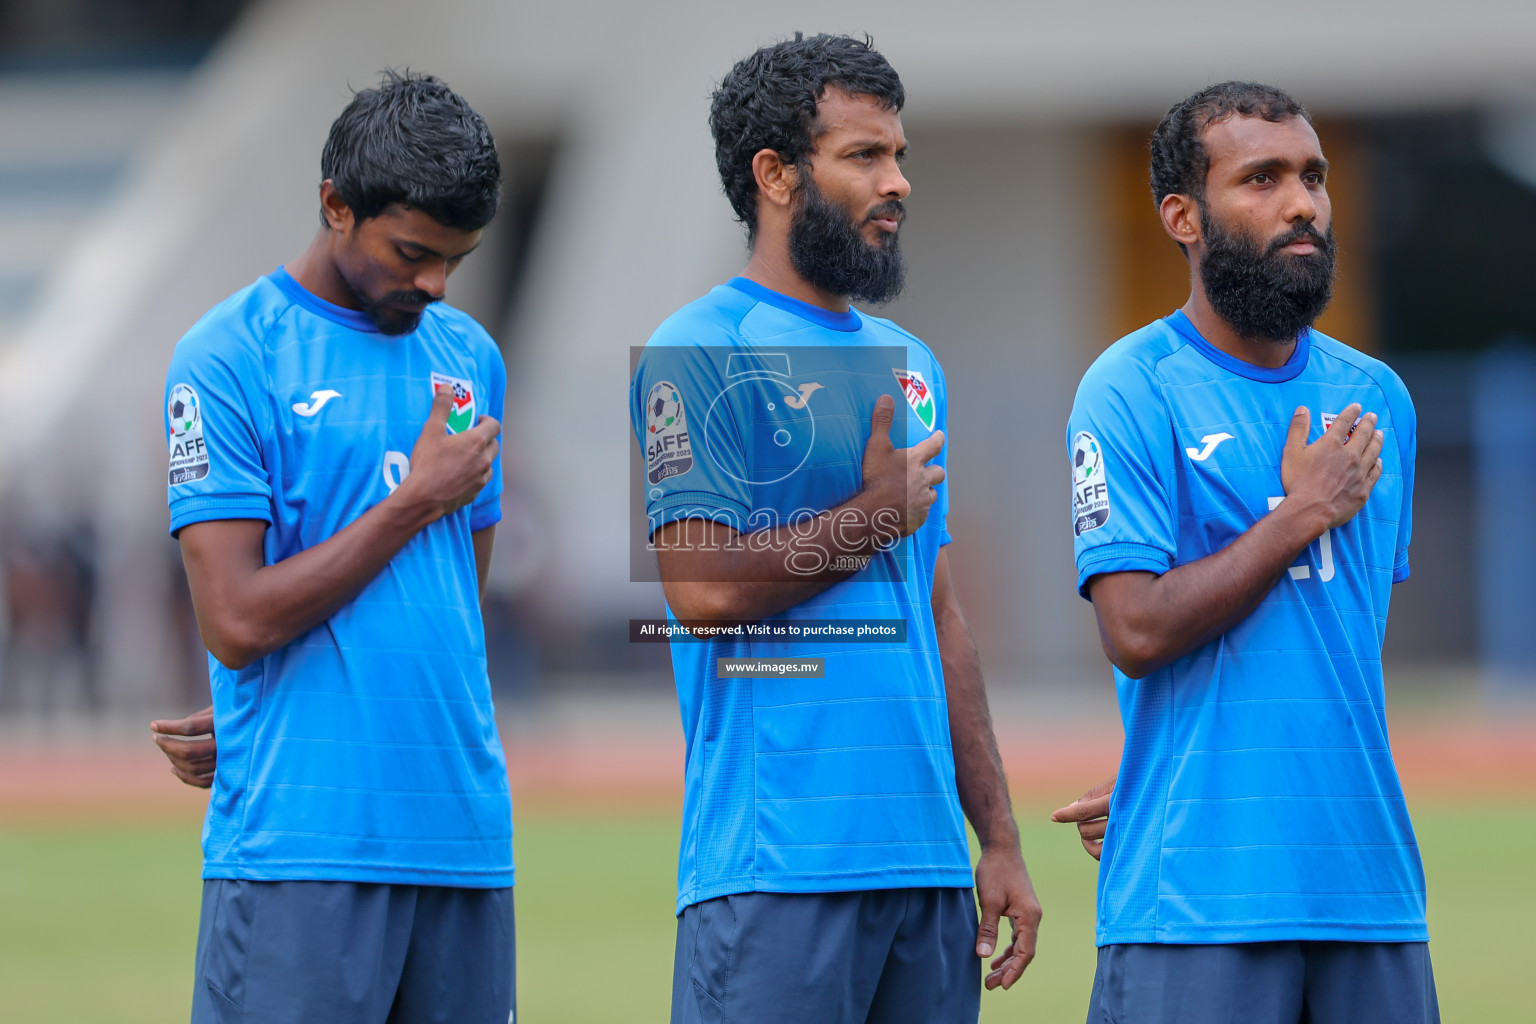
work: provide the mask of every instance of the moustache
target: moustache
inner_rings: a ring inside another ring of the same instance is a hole
[[[1313,243],[1321,251],[1327,251],[1327,241],[1311,224],[1302,223],[1270,242],[1266,249],[1266,255],[1272,255],[1286,246],[1299,241],[1307,241]]]
[[[440,300],[440,297],[435,297],[423,291],[417,290],[413,291],[399,291],[388,293],[382,300],[384,304],[390,304],[416,306],[425,306]]]
[[[866,222],[878,219],[893,219],[900,223],[904,222],[906,215],[905,207],[901,200],[890,200],[875,207],[866,215]]]

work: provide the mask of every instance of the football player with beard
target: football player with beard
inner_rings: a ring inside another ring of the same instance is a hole
[[[1439,1020],[1428,949],[1423,868],[1388,743],[1380,657],[1392,586],[1407,579],[1417,421],[1404,384],[1387,365],[1311,328],[1329,301],[1336,267],[1326,159],[1307,110],[1278,88],[1229,81],[1191,95],[1168,111],[1152,138],[1151,185],[1163,227],[1190,259],[1191,293],[1184,307],[1116,342],[1093,364],[1079,387],[1067,432],[1079,592],[1094,605],[1105,651],[1113,665],[1127,741],[1104,828],[1105,786],[1053,816],[1078,823],[1091,853],[1102,835],[1097,928],[1098,966],[1088,1021],[1275,1024],[1417,1024]]]
[[[687,743],[672,1021],[960,1024],[978,1019],[982,958],[994,957],[986,987],[1011,987],[1033,957],[1040,912],[1020,851],[975,649],[952,587],[947,556],[943,373],[930,349],[899,326],[851,307],[850,300],[879,304],[899,293],[905,271],[898,236],[910,187],[901,172],[903,87],[892,67],[868,43],[844,36],[797,36],[740,60],[715,93],[710,118],[724,190],[748,232],[751,255],[744,272],[673,315],[655,332],[639,361],[631,391],[632,422],[645,456],[647,513],[670,618],[693,629],[675,637],[671,648]],[[760,638],[746,628],[712,634],[700,623],[751,624],[751,629],[807,629],[817,622],[849,633],[802,643]],[[903,634],[873,643],[841,638],[871,620],[897,624]],[[969,817],[983,849],[973,877],[964,827]],[[781,672],[813,660],[814,679]],[[1012,940],[999,946],[999,918],[1011,919]]]

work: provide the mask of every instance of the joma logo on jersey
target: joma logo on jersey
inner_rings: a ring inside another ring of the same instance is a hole
[[[811,382],[800,385],[797,395],[786,396],[784,400],[786,405],[797,410],[805,409],[812,394],[816,391],[825,388],[819,383]]]
[[[306,418],[313,417],[333,399],[343,397],[340,392],[329,389],[313,391],[308,402],[299,402],[293,403],[292,408],[295,413]]]
[[[1234,439],[1234,435],[1224,432],[1204,435],[1201,439],[1203,447],[1199,449],[1192,447],[1186,447],[1186,453],[1193,461],[1202,462],[1209,458],[1216,449],[1222,442]]]

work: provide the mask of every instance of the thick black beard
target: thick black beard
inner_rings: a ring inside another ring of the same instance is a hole
[[[355,295],[362,311],[383,335],[397,336],[411,333],[417,328],[423,314],[400,309],[384,304],[388,303],[429,304],[437,300],[423,292],[391,292],[377,302],[354,290]]]
[[[1206,296],[1215,312],[1243,339],[1288,343],[1297,340],[1301,331],[1311,326],[1331,301],[1336,269],[1336,245],[1331,225],[1326,235],[1320,234],[1309,224],[1301,224],[1265,245],[1246,235],[1225,230],[1201,204],[1205,248],[1200,261],[1200,274]],[[1285,246],[1302,238],[1313,242],[1318,250],[1303,257],[1279,251]]]
[[[807,164],[799,189],[799,200],[793,216],[789,236],[789,254],[796,271],[810,283],[830,293],[874,304],[883,304],[897,297],[903,291],[906,267],[896,232],[887,236],[875,247],[866,242],[851,212],[827,200],[811,179]],[[904,218],[904,208],[899,200],[892,200],[867,213],[865,220],[878,216]]]

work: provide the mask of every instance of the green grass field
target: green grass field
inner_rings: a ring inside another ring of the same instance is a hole
[[[0,827],[0,1019],[9,1024],[111,1020],[115,1024],[187,1020],[199,890],[197,827],[192,823],[141,828],[74,826]],[[672,893],[676,821],[665,816],[521,812],[517,837],[520,1018],[532,1024],[665,1021],[673,940]],[[1536,913],[1536,806],[1490,805],[1473,807],[1419,806],[1415,817],[1429,880],[1432,947],[1445,1021],[1522,1020],[1536,1001],[1536,973],[1529,970],[1529,922]],[[1026,853],[1046,913],[1038,958],[1018,988],[983,998],[984,1021],[1081,1022],[1092,972],[1093,866],[1066,828],[1049,824],[1038,807],[1020,810]]]

